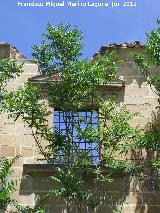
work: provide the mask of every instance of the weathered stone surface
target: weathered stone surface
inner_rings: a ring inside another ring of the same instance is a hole
[[[28,204],[34,205],[34,194],[31,194],[26,191],[23,191],[23,196],[20,190],[19,192],[13,193],[15,194],[11,197],[14,199],[18,201],[19,203],[19,204],[23,205],[28,206]]]
[[[14,137],[11,135],[6,135],[2,134],[1,136],[0,134],[0,144],[3,145],[14,145]]]
[[[2,156],[7,157],[15,157],[16,153],[15,151],[15,149],[16,151],[15,146],[11,146],[3,145],[1,146]]]
[[[32,135],[26,135],[28,134],[24,135],[15,135],[15,144],[18,145],[23,145],[21,144],[26,145],[31,145],[32,146],[34,142],[34,139]]]
[[[21,154],[24,158],[27,157],[28,158],[29,157],[33,157],[33,147],[29,147],[25,146],[27,147],[22,146],[21,149]]]
[[[10,44],[6,43],[0,43],[0,58],[9,58],[10,56]]]

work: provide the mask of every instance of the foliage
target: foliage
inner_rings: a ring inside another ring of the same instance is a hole
[[[27,177],[19,178],[14,177],[14,169],[12,169],[13,164],[22,156],[17,156],[11,159],[2,158],[0,164],[0,210],[6,210],[7,206],[12,206],[16,208],[16,212],[27,213],[45,213],[45,210],[43,210],[44,202],[45,197],[40,198],[39,200],[33,209],[29,207],[23,207],[15,200],[11,198],[16,189],[17,186],[20,182],[28,180],[25,178]]]
[[[133,128],[130,124],[131,119],[137,114],[132,114],[126,109],[125,105],[120,106],[114,102],[112,101],[103,101],[100,105],[100,119],[101,125],[100,132],[101,138],[101,142],[104,152],[103,150],[102,156],[103,162],[110,171],[110,173],[115,173],[119,172],[127,174],[132,174],[136,175],[140,168],[140,165],[135,164],[137,163],[130,162],[126,159],[131,155],[131,149],[132,151],[132,155],[137,149],[137,143],[142,140],[143,136],[143,131],[138,128]]]
[[[14,118],[15,120],[16,121],[20,115],[27,116],[26,114],[23,114],[24,108],[26,109],[30,106],[32,105],[31,100],[30,98],[30,103],[24,93],[20,93],[22,92],[22,88],[20,88],[14,93],[12,92],[8,93],[6,88],[7,84],[10,80],[20,76],[21,75],[23,71],[22,67],[24,67],[22,63],[18,64],[16,60],[12,59],[0,59],[0,82],[1,94],[0,111],[3,112],[5,111],[9,113],[8,116],[10,118]],[[14,177],[14,169],[13,171],[12,166],[20,157],[21,156],[17,156],[10,159],[2,158],[0,162],[0,209],[5,211],[8,205],[13,206],[15,207],[16,211],[24,213],[38,213],[42,212],[42,205],[41,205],[43,198],[41,198],[34,208],[26,207],[25,208],[20,205],[19,205],[17,201],[11,198],[12,194],[16,191],[16,187],[19,182],[24,181],[26,177],[20,178],[18,178]],[[29,84],[25,86],[27,91],[27,87],[27,86],[33,89],[34,90],[34,97],[31,92],[30,94],[26,92],[31,98],[32,96],[32,101],[36,101],[36,99],[40,96],[38,93],[38,88],[34,87],[34,88]],[[16,102],[20,104],[21,106],[21,113],[16,106]],[[37,112],[36,116],[40,113],[36,111],[39,108],[35,108],[37,109],[33,109]],[[33,92],[30,88],[30,90],[28,88],[28,92],[29,91]],[[30,121],[29,125],[33,125]],[[10,107],[10,110],[7,108]],[[45,118],[42,120],[45,121]],[[16,114],[13,112],[17,112]]]
[[[85,164],[85,166],[81,160],[79,155],[77,159],[75,158],[73,162],[70,167],[67,166],[65,162],[61,164],[62,168],[57,168],[57,173],[56,175],[51,177],[51,180],[59,184],[59,189],[55,190],[53,190],[53,193],[57,196],[65,200],[69,203],[67,204],[71,204],[75,203],[78,207],[80,209],[83,205],[93,208],[93,201],[95,200],[93,194],[90,190],[85,191],[83,176],[89,174],[91,174],[92,170],[90,167],[90,164]]]
[[[148,82],[151,85],[158,86],[158,82],[157,77],[159,77],[159,73],[152,73],[150,68],[152,67],[156,67],[159,68],[160,64],[160,26],[159,28],[160,24],[159,19],[157,19],[158,28],[157,29],[153,29],[150,34],[148,33],[145,35],[147,36],[145,45],[144,46],[144,54],[133,54],[133,57],[140,70],[146,75]],[[156,78],[155,76],[156,74]]]
[[[84,206],[92,206],[88,203],[95,203],[94,208],[99,202],[93,202],[93,198],[97,196],[89,191],[87,193],[83,191],[85,184],[83,179],[84,173],[95,174],[96,170],[93,166],[93,159],[89,152],[82,154],[76,144],[75,138],[79,138],[79,142],[92,142],[97,143],[97,147],[104,147],[104,152],[102,154],[104,169],[110,169],[111,174],[121,171],[123,173],[135,173],[138,169],[138,165],[132,164],[126,161],[126,156],[130,150],[136,147],[136,143],[142,136],[141,132],[137,129],[133,129],[129,123],[133,116],[123,106],[117,110],[115,109],[119,106],[111,101],[106,102],[102,99],[99,103],[99,97],[97,93],[100,84],[104,85],[112,81],[116,80],[116,71],[120,61],[116,61],[116,56],[115,52],[107,52],[104,56],[98,55],[93,59],[89,60],[80,58],[82,49],[82,33],[75,29],[71,30],[69,25],[60,25],[56,28],[49,24],[47,26],[47,33],[43,34],[44,39],[40,45],[33,48],[33,54],[41,69],[42,75],[53,76],[56,80],[49,83],[48,87],[49,97],[49,102],[51,107],[56,108],[68,115],[64,123],[66,131],[65,134],[57,130],[54,141],[60,140],[59,149],[55,152],[54,144],[49,144],[50,153],[60,153],[64,155],[59,163],[63,166],[55,169],[56,175],[51,178],[60,184],[59,190],[55,191],[56,195],[66,200],[70,203],[77,202],[77,207]],[[75,111],[79,111],[88,107],[94,109],[99,107],[99,128],[96,129],[86,120],[86,128],[81,128],[81,123],[84,123],[83,118],[79,116],[79,121],[75,121],[74,128],[68,112]],[[103,168],[96,179],[97,182],[106,181],[110,180],[108,176],[106,177],[103,176]],[[77,132],[77,136],[73,137],[73,131]],[[118,156],[124,154],[124,160]],[[112,125],[106,125],[108,121]],[[83,165],[83,162],[87,162],[87,164]],[[56,160],[56,154],[54,159]]]
[[[5,87],[8,80],[14,78],[22,73],[22,64],[17,64],[15,60],[6,59],[0,60],[0,85],[2,92],[1,111],[8,113],[8,117],[16,120],[20,118],[32,129],[32,133],[39,149],[47,161],[52,166],[53,174],[50,178],[52,182],[57,184],[58,188],[50,190],[46,196],[39,198],[36,205],[33,209],[29,207],[23,208],[15,201],[10,198],[15,189],[16,181],[11,178],[12,174],[10,171],[11,166],[16,158],[12,160],[3,160],[0,165],[0,208],[6,208],[7,204],[15,206],[19,212],[30,213],[45,212],[45,202],[54,196],[61,198],[66,201],[68,213],[73,204],[77,206],[79,212],[87,211],[103,204],[100,193],[97,188],[88,188],[86,177],[90,177],[94,186],[112,181],[113,176],[118,173],[141,177],[141,173],[149,168],[152,172],[144,174],[153,181],[153,172],[159,173],[160,165],[159,154],[160,148],[159,141],[160,131],[159,124],[153,125],[150,131],[145,132],[138,128],[131,127],[130,122],[136,114],[130,114],[125,106],[120,106],[112,100],[106,101],[99,97],[100,86],[110,82],[116,80],[116,71],[120,61],[116,61],[116,52],[108,52],[103,56],[98,55],[92,60],[82,59],[82,41],[83,35],[77,28],[71,29],[70,25],[59,24],[57,28],[48,23],[46,29],[46,33],[43,34],[43,40],[39,46],[35,45],[33,48],[33,56],[40,68],[40,74],[49,77],[54,80],[45,82],[45,86],[48,91],[49,106],[58,109],[66,114],[66,118],[63,118],[65,132],[58,129],[53,130],[48,127],[48,116],[52,113],[47,110],[47,105],[41,100],[45,99],[41,93],[42,88],[29,83],[13,92],[8,93]],[[160,20],[157,20],[158,28],[151,31],[147,36],[146,42],[144,46],[144,54],[134,54],[133,57],[140,71],[145,74],[148,84],[154,89],[155,87],[160,105],[160,77],[159,73],[160,61]],[[88,109],[99,110],[99,115],[98,128],[95,128],[91,121],[79,116],[78,111]],[[80,142],[92,144],[96,143],[97,149],[101,146],[101,159],[94,161],[94,157],[90,151],[82,150],[77,144],[77,137]],[[144,149],[147,153],[149,162],[140,157]],[[40,142],[41,137],[46,141],[46,147],[43,147]],[[157,72],[153,73],[151,69],[153,66],[158,68]],[[136,159],[137,155],[139,160],[129,161],[127,157]],[[71,112],[74,112],[74,118],[70,119]],[[76,120],[76,113],[80,119]],[[154,186],[159,191],[160,187]],[[76,132],[75,136],[72,132]]]
[[[134,54],[133,57],[140,71],[142,71],[146,77],[148,85],[150,85],[152,89],[157,95],[157,99],[158,103],[157,110],[159,113],[160,103],[160,74],[159,70],[160,66],[160,21],[158,18],[157,21],[157,29],[153,29],[151,32],[146,34],[146,42],[144,46],[144,54]],[[159,183],[157,186],[157,184],[159,180],[159,162],[160,140],[159,142],[160,134],[160,127],[158,119],[151,124],[149,131],[146,131],[146,132],[143,139],[139,144],[142,149],[146,150],[148,157],[147,159],[148,161],[146,168],[149,169],[149,174],[147,174],[147,178],[152,182],[153,186],[153,188],[157,190],[159,194],[160,188]]]
[[[150,34],[146,34],[147,38],[146,37],[146,42],[144,46],[144,54],[134,54],[133,56],[134,60],[138,67],[145,75],[148,83],[157,95],[158,102],[160,103],[160,76],[159,72],[160,58],[160,22],[158,18],[157,21],[158,27],[157,29],[153,29]],[[158,148],[159,134],[159,126],[152,124],[151,131],[146,133],[146,140],[144,141],[150,141],[150,144],[145,144],[143,145],[147,148],[149,148],[148,145],[149,147],[154,149],[154,142],[157,143],[157,146],[155,143],[156,149],[154,150],[160,149]],[[155,72],[150,68],[156,68],[157,71]],[[160,106],[156,107],[159,108],[159,107]]]
[[[1,158],[0,165],[0,208],[1,210],[5,210],[8,205],[10,205],[15,207],[20,211],[24,209],[19,205],[17,201],[13,199],[11,199],[11,195],[15,192],[17,183],[18,185],[19,180],[13,177],[14,172],[12,168],[11,169],[12,166],[19,157],[20,156],[18,156],[11,159],[5,159]],[[3,98],[3,94],[6,90],[6,88],[7,82],[11,79],[13,79],[20,75],[22,72],[22,64],[17,64],[16,60],[8,59],[0,59],[0,80],[1,98],[0,96],[1,102]],[[0,107],[2,111],[1,104],[0,106]]]
[[[58,183],[58,189],[52,189],[47,195],[40,199],[34,209],[26,207],[25,212],[32,212],[43,211],[43,207],[46,200],[53,196],[57,196],[65,200],[67,205],[67,211],[70,212],[70,205],[76,204],[80,213],[84,207],[86,212],[90,209],[102,204],[101,195],[99,189],[91,189],[87,188],[87,176],[91,176],[93,185],[104,184],[111,181],[113,174],[120,172],[126,174],[131,173],[136,174],[139,168],[137,164],[126,161],[130,150],[136,150],[140,140],[143,138],[143,133],[137,128],[132,128],[129,123],[133,117],[124,106],[119,106],[112,101],[105,101],[99,97],[100,87],[117,79],[116,75],[116,71],[120,61],[117,61],[115,52],[108,52],[103,56],[97,55],[93,60],[81,59],[82,53],[82,33],[76,28],[72,29],[69,25],[60,25],[56,28],[49,23],[46,28],[47,32],[42,35],[44,39],[39,46],[33,46],[33,55],[40,68],[40,73],[44,76],[49,77],[54,80],[44,82],[45,86],[48,91],[49,106],[58,109],[67,116],[63,118],[65,132],[58,130],[54,131],[48,127],[48,117],[51,112],[48,112],[47,107],[42,100],[45,98],[40,94],[42,88],[36,86],[31,83],[27,83],[24,87],[19,87],[16,91],[9,93],[5,90],[2,92],[3,99],[1,105],[1,110],[8,113],[8,117],[16,120],[20,118],[32,129],[32,133],[41,153],[52,167],[53,173],[51,179],[54,183]],[[79,111],[88,110],[95,111],[99,108],[99,120],[96,128],[92,124],[91,119],[86,119],[82,116],[78,115],[79,120],[76,120],[75,114]],[[96,144],[97,151],[101,146],[101,152],[102,160],[93,161],[94,157],[89,149],[81,150],[81,148],[77,143],[77,137],[79,143]],[[41,137],[46,141],[46,147],[43,147],[40,142]],[[13,73],[17,74],[21,72],[18,65]],[[13,79],[14,75],[7,75]],[[70,114],[74,112],[72,120]],[[58,155],[63,155],[60,159]],[[9,66],[13,65],[8,62]],[[76,132],[75,136],[72,132]]]
[[[10,160],[8,159],[1,159],[0,166],[0,209],[4,209],[4,211],[9,204],[14,206],[18,208],[16,209],[22,209],[22,208],[15,200],[11,199],[11,195],[15,192],[17,184],[18,184],[18,180],[15,178],[13,178],[13,169],[12,171],[11,167],[19,157],[20,156],[17,156]]]
[[[35,86],[30,83],[28,83],[23,87],[19,87],[15,92],[11,93],[7,93],[7,92],[3,93],[3,100],[1,103],[3,110],[4,111],[8,113],[9,118],[13,118],[15,122],[20,116],[26,124],[32,129],[32,133],[34,136],[38,146],[42,152],[42,148],[39,142],[38,137],[38,136],[47,141],[52,143],[54,138],[53,132],[52,132],[48,126],[48,122],[47,117],[52,113],[47,110],[47,106],[41,101],[43,97],[40,94],[39,88]],[[44,156],[45,155],[47,153],[43,152]]]
[[[47,32],[43,34],[44,39],[41,43],[40,46],[35,45],[33,48],[34,52],[33,51],[33,56],[36,58],[39,65],[43,74],[54,74],[58,69],[58,71],[65,67],[68,63],[72,63],[74,64],[82,54],[80,51],[81,51],[82,47],[82,38],[83,38],[82,34],[77,28],[71,29],[69,24],[64,25],[60,23],[56,29],[52,24],[49,23],[46,28]],[[47,43],[46,41],[47,38]]]
[[[75,106],[75,109],[80,108],[84,105],[84,100],[90,100],[94,97],[98,87],[100,83],[106,83],[112,81],[117,77],[115,75],[117,67],[119,63],[115,61],[115,53],[108,53],[103,57],[99,55],[95,58],[90,60],[86,59],[80,59],[82,47],[82,34],[77,28],[71,29],[69,25],[60,25],[56,28],[50,24],[48,24],[46,30],[47,28],[47,33],[43,34],[44,39],[42,43],[38,47],[37,45],[33,47],[33,55],[38,63],[41,69],[41,73],[47,75],[55,75],[60,77],[60,81],[53,81],[49,87],[50,101],[51,105],[58,108],[61,106],[62,108],[66,107],[66,102],[69,106],[69,110]]]
[[[1,91],[4,87],[5,88],[7,82],[11,79],[13,79],[20,75],[22,72],[22,68],[23,64],[17,64],[16,60],[8,59],[0,59],[0,85]]]

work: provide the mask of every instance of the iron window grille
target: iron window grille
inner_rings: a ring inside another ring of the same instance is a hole
[[[98,112],[96,111],[85,111],[75,112],[69,111],[65,112],[63,111],[55,110],[54,113],[54,131],[56,132],[63,137],[65,142],[69,144],[69,148],[70,156],[75,152],[78,156],[80,152],[86,153],[89,157],[93,165],[98,164],[100,159],[100,148],[98,138]],[[55,163],[60,164],[64,159],[64,153],[63,149],[58,152],[58,153],[55,159]],[[88,137],[86,137],[86,133],[89,127],[92,132],[92,138]],[[66,159],[70,162],[70,158]]]

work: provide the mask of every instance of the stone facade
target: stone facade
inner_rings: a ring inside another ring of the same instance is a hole
[[[24,205],[34,206],[38,195],[41,195],[51,188],[51,185],[48,181],[47,177],[50,173],[50,169],[45,164],[45,160],[38,161],[39,157],[31,132],[20,119],[17,121],[8,120],[6,114],[1,114],[0,119],[0,151],[1,155],[9,158],[21,154],[23,156],[14,164],[15,176],[20,177],[27,173],[31,175],[31,177],[29,181],[18,186],[17,191],[14,196],[19,202],[20,204]],[[157,103],[154,91],[147,85],[144,77],[138,70],[131,57],[131,52],[139,51],[143,51],[143,46],[137,42],[133,44],[115,45],[102,47],[98,53],[103,55],[105,51],[116,50],[117,52],[117,58],[124,61],[119,67],[118,71],[118,75],[124,84],[117,90],[117,86],[111,85],[105,88],[101,89],[101,96],[107,99],[107,98],[115,94],[118,102],[126,104],[128,108],[131,112],[139,112],[140,114],[135,117],[132,122],[132,126],[140,125],[141,127],[148,128],[149,123],[156,121],[158,114],[156,110]],[[125,187],[129,182],[129,177],[119,176],[113,183],[109,184],[103,188],[104,194],[106,197],[106,204],[101,208],[97,209],[97,212],[106,213],[111,213],[118,204],[120,206],[124,199],[124,204],[122,208],[123,213],[160,213],[160,204],[158,195],[155,195],[150,185],[146,182],[140,185],[136,180],[132,181],[128,186],[126,192]],[[9,82],[7,86],[10,92],[20,86],[23,86],[29,78],[32,78],[38,75],[38,66],[31,61],[26,60],[24,56],[17,51],[16,49],[5,43],[0,43],[0,58],[15,58],[18,63],[24,62],[23,68],[24,72],[21,76]],[[66,207],[63,201],[54,199],[56,200],[48,202],[48,213],[66,213]],[[52,115],[49,119],[52,126]],[[112,208],[108,206],[108,203],[112,204]],[[77,212],[74,206],[73,208],[73,212]]]

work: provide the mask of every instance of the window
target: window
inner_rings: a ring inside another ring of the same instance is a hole
[[[56,110],[55,112],[54,110],[54,131],[58,132],[63,138],[64,135],[66,142],[69,142],[71,146],[70,145],[71,152],[76,152],[77,156],[80,151],[86,153],[88,153],[87,154],[91,160],[92,164],[97,164],[99,163],[100,153],[98,137],[98,112],[96,111],[89,111],[73,112],[69,111],[65,112]],[[58,154],[56,159],[56,163],[60,163],[63,158],[63,152],[61,149]],[[86,133],[89,128],[91,132],[92,130],[92,137],[86,136]],[[67,137],[69,137],[69,141],[68,139]]]

